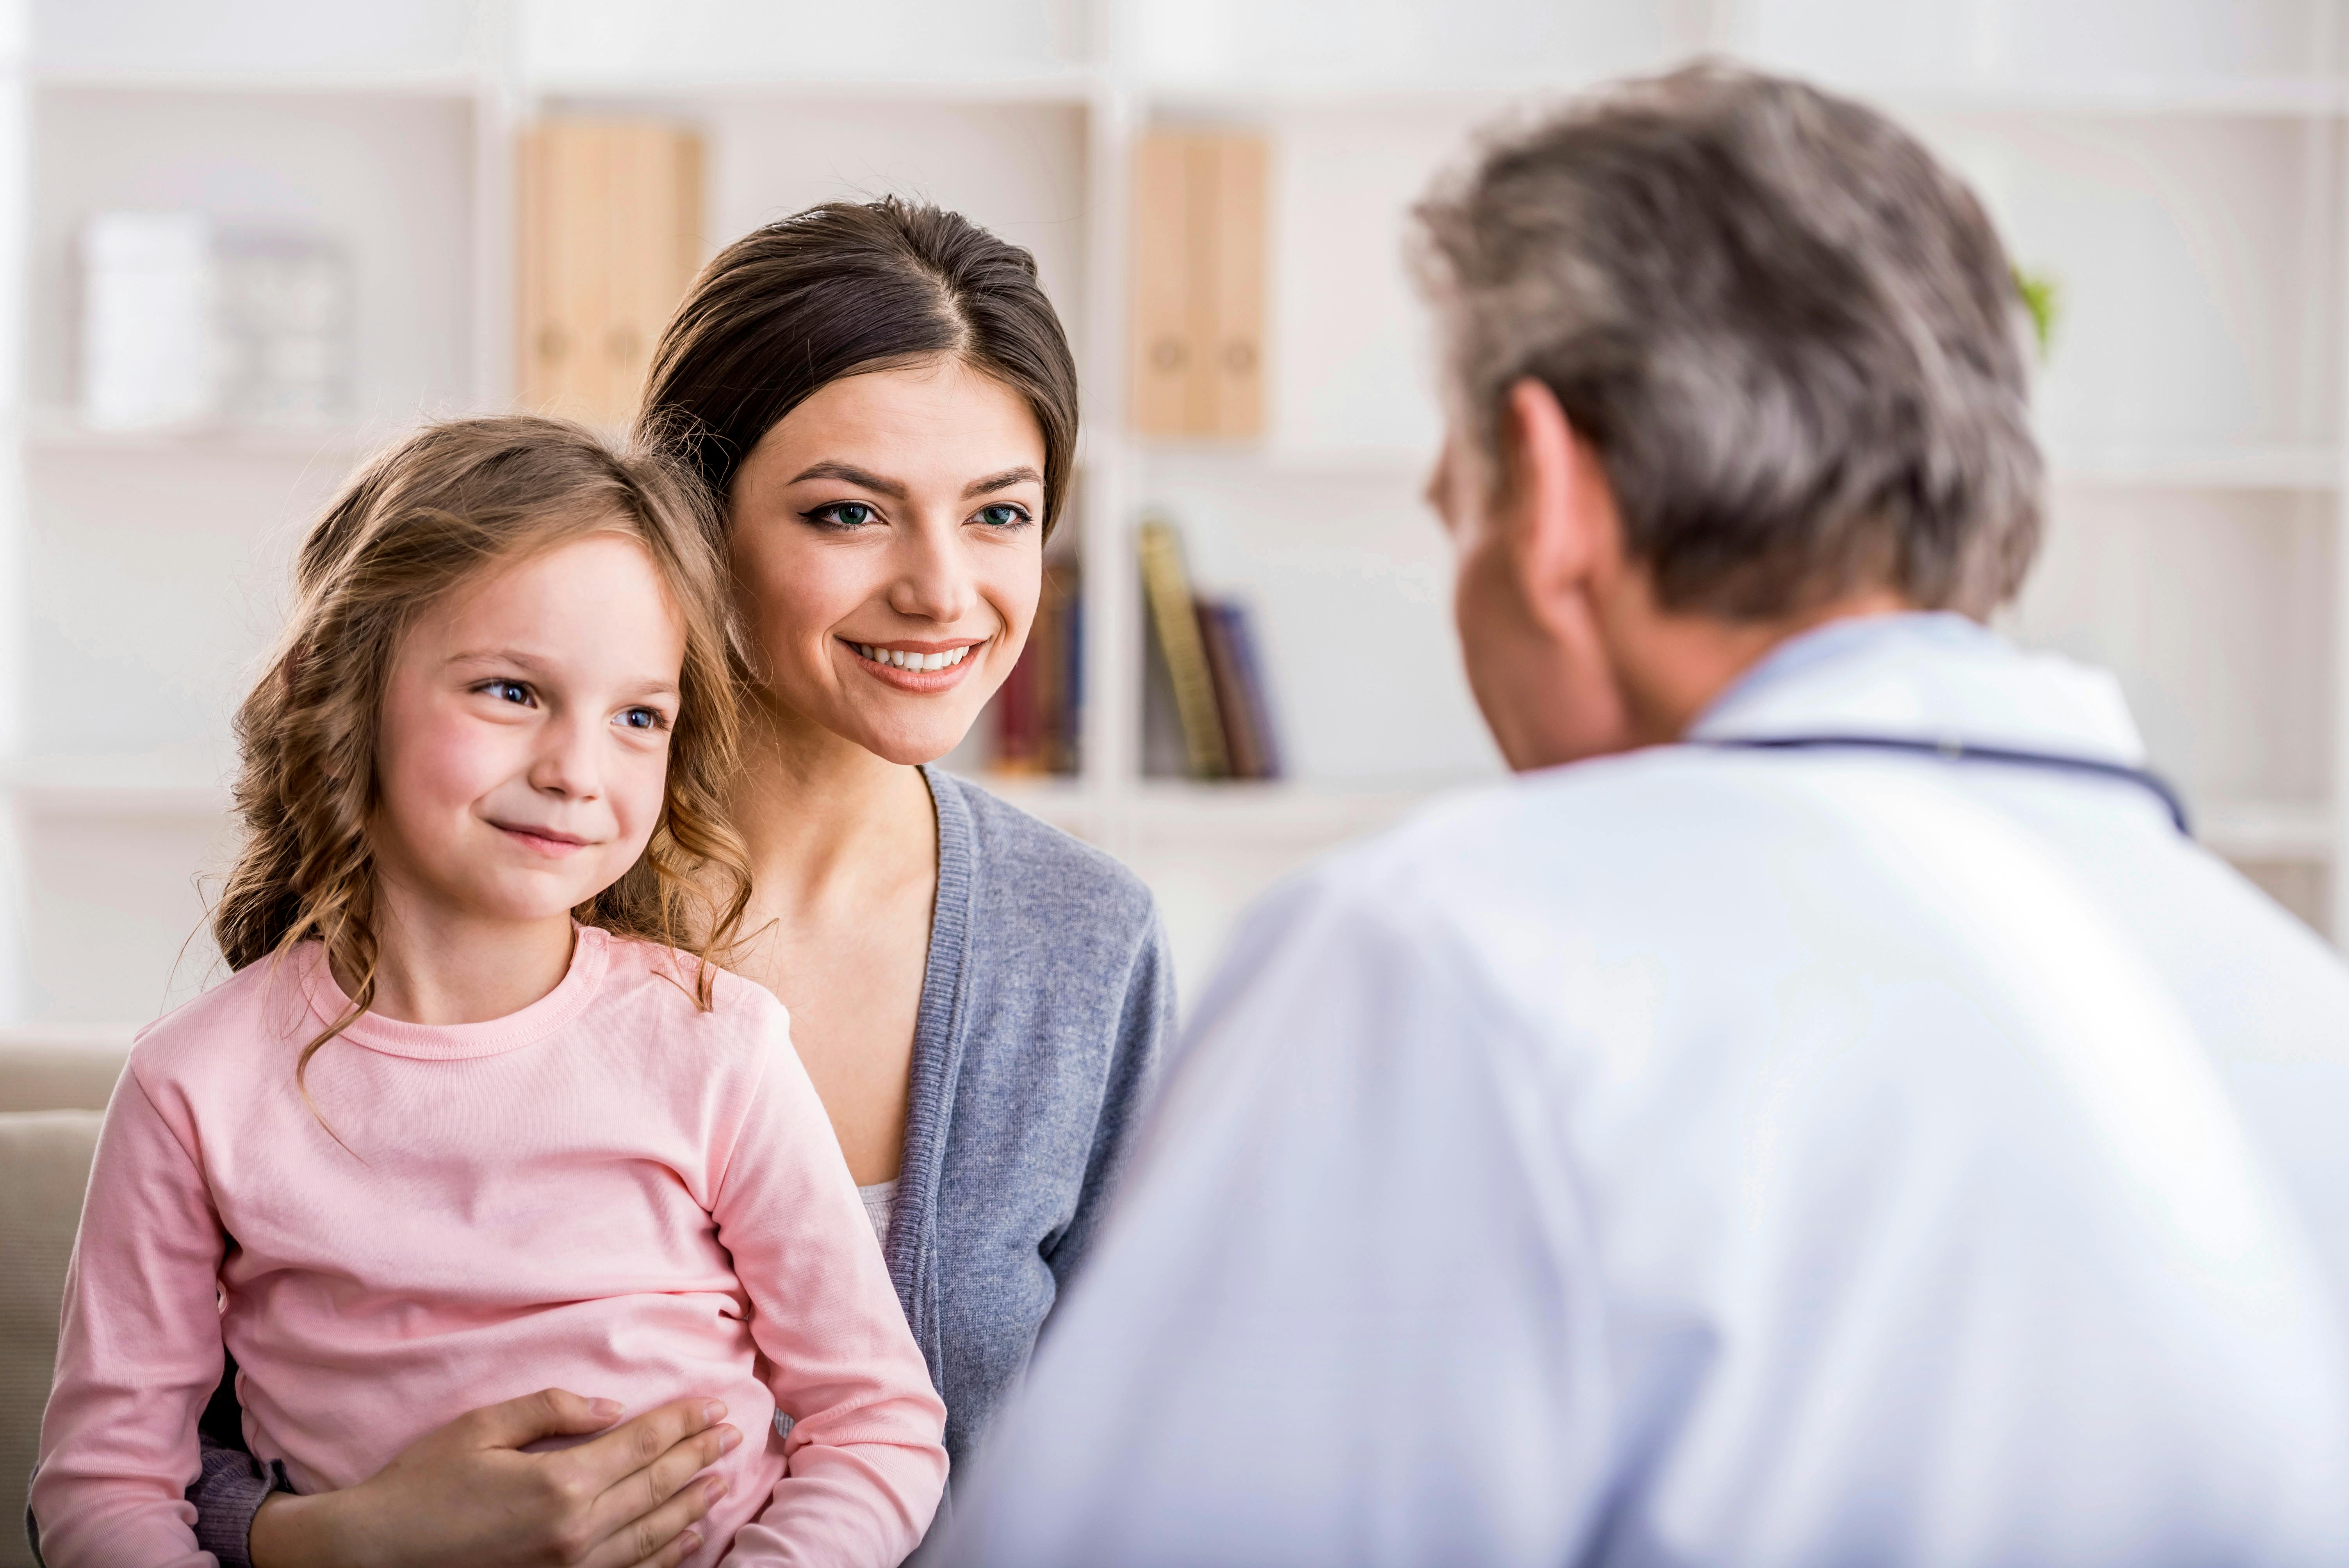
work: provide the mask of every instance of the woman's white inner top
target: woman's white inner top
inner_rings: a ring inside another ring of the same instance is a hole
[[[897,1184],[895,1178],[883,1182],[858,1187],[857,1191],[877,1237],[885,1248],[888,1231]]]

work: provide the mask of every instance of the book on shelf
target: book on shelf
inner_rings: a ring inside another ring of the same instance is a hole
[[[1251,615],[1247,606],[1232,599],[1198,599],[1196,606],[1235,778],[1252,779],[1272,779],[1283,777],[1283,766]]]
[[[1270,779],[1282,776],[1282,762],[1262,663],[1247,606],[1226,598],[1199,596],[1193,591],[1175,528],[1160,520],[1143,525],[1140,557],[1151,634],[1146,662],[1143,729],[1145,774],[1184,774],[1195,779]]]
[[[1081,718],[1082,607],[1078,568],[1073,561],[1048,562],[1036,614],[1021,655],[995,698],[994,771],[1015,776],[1070,775],[1078,771],[1078,743]]]

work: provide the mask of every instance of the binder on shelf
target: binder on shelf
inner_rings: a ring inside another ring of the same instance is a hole
[[[1136,150],[1133,208],[1133,419],[1143,434],[1243,438],[1261,435],[1264,418],[1263,356],[1265,299],[1267,149],[1261,137],[1217,133],[1163,131],[1143,137]]]
[[[519,382],[523,406],[608,426],[625,424],[634,417],[653,345],[699,266],[702,229],[702,141],[693,131],[658,121],[550,119],[523,133],[517,180]]]

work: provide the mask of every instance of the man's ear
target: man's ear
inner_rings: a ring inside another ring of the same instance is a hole
[[[1586,613],[1584,595],[1595,578],[1609,571],[1620,557],[1620,532],[1611,491],[1594,449],[1577,433],[1553,391],[1540,380],[1528,377],[1517,380],[1507,391],[1503,436],[1506,499],[1501,510],[1512,566],[1533,614],[1554,633],[1564,633]]]

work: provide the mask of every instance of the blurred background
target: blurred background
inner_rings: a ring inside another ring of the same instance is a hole
[[[2341,652],[2344,128],[2349,119],[2343,0],[7,0],[0,5],[0,1025],[113,1041],[215,976],[202,921],[230,835],[228,714],[276,628],[293,542],[363,452],[420,417],[526,405],[622,424],[661,322],[702,260],[751,226],[823,199],[903,192],[956,208],[1035,253],[1084,370],[1087,419],[1076,507],[1054,544],[1049,607],[1030,657],[953,765],[1131,862],[1157,890],[1194,992],[1237,909],[1275,877],[1445,785],[1497,774],[1449,633],[1446,551],[1417,496],[1438,427],[1423,326],[1401,257],[1407,205],[1481,123],[1601,79],[1713,52],[1802,73],[1885,106],[1957,163],[1995,211],[2044,320],[2039,422],[2054,469],[2050,543],[2012,632],[2118,670],[2160,766],[2183,785],[2209,841],[2320,931],[2349,930],[2330,870],[2341,849]]]

